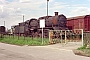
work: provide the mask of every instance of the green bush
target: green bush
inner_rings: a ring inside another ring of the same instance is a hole
[[[86,49],[86,46],[83,46],[79,48],[77,49],[80,50]]]

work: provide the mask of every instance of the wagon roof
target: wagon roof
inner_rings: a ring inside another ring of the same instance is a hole
[[[90,15],[82,15],[84,16],[79,16],[67,18],[67,20],[79,19],[83,19],[87,16],[90,16]]]

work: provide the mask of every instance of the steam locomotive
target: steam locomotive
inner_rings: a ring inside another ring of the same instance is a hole
[[[18,34],[23,34],[27,36],[30,35],[37,36],[41,36],[41,32],[42,34],[41,29],[39,24],[40,22],[40,20],[44,19],[45,21],[44,35],[44,36],[48,37],[48,31],[51,30],[67,30],[68,29],[66,25],[67,21],[67,20],[66,16],[62,14],[60,15],[58,15],[58,12],[55,12],[55,16],[47,16],[41,17],[37,19],[33,18],[24,22],[20,23],[18,24],[20,25],[14,26],[15,30],[15,32],[13,33]]]

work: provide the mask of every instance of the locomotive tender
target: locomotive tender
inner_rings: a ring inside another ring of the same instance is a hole
[[[5,33],[5,26],[0,26],[0,34],[3,33]]]

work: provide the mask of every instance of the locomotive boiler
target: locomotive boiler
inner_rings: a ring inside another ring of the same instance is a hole
[[[58,12],[55,12],[55,16],[51,16],[47,18],[48,17],[42,18],[45,19],[45,28],[51,29],[54,30],[67,30],[68,29],[66,25],[67,21],[67,20],[66,16],[62,15],[64,14],[58,15]],[[39,18],[39,20],[43,20],[41,19]]]
[[[29,28],[30,30],[34,30],[37,29],[38,25],[38,20],[34,18],[32,18],[31,20],[30,18],[29,24]]]
[[[29,20],[28,31],[29,29],[29,35],[32,36],[38,36],[37,31],[38,33],[38,28],[39,24],[37,19],[33,18]]]

